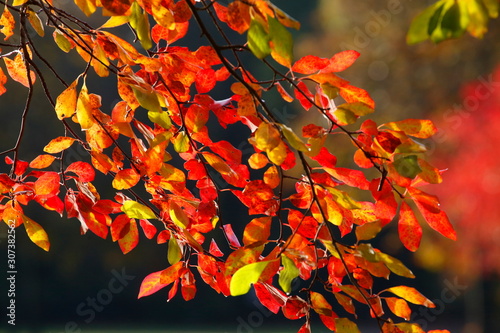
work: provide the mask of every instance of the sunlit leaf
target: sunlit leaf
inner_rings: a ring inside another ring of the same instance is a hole
[[[271,54],[271,49],[269,43],[271,39],[264,27],[258,20],[252,19],[248,33],[247,37],[248,39],[248,46],[252,52],[257,58],[262,59]]]
[[[156,216],[152,210],[148,207],[138,202],[130,200],[128,200],[123,203],[123,205],[121,209],[127,216],[131,218],[146,219],[154,219],[157,217]]]
[[[39,36],[43,37],[45,33],[43,24],[40,18],[37,13],[30,9],[27,9],[26,13],[27,15],[28,20],[33,28]]]
[[[251,284],[256,283],[259,279],[262,273],[267,266],[271,261],[261,261],[246,265],[239,269],[235,272],[231,279],[230,286],[230,291],[232,296],[244,295],[250,290]]]
[[[432,121],[428,120],[412,119],[408,119],[400,121],[386,123],[383,125],[397,131],[402,131],[407,135],[419,138],[428,138],[432,136],[437,132],[437,128],[435,126]]]
[[[178,262],[182,259],[182,254],[181,249],[175,237],[171,237],[168,242],[168,249],[167,256],[168,262],[172,265],[176,264]]]
[[[411,310],[408,305],[406,301],[402,299],[393,297],[388,297],[384,298],[390,310],[396,315],[406,320],[410,320],[411,312]]]
[[[30,81],[32,85],[35,83],[36,77],[35,73],[30,69],[30,78],[28,78],[27,71],[27,67],[26,67],[23,55],[18,52],[13,60],[7,57],[3,57],[7,70],[7,71],[12,79],[20,83],[26,87],[30,87]]]
[[[55,159],[55,156],[43,154],[38,156],[29,163],[30,168],[39,169],[43,169],[49,167]]]
[[[268,16],[269,30],[270,41],[271,55],[277,62],[286,67],[291,67],[293,60],[293,38],[291,34],[279,21],[274,18]]]
[[[9,11],[7,6],[4,6],[3,12],[1,16],[0,17],[0,26],[2,26],[2,28],[0,28],[0,32],[5,36],[4,41],[8,40],[14,33],[15,24],[15,20],[13,16]]]
[[[422,236],[422,228],[409,205],[404,201],[403,201],[400,208],[398,224],[398,229],[399,237],[404,246],[409,250],[415,252],[419,247]]]
[[[113,188],[117,189],[118,190],[128,189],[134,186],[138,183],[141,178],[140,174],[138,174],[136,170],[132,168],[130,169],[125,169],[121,170],[116,174],[114,180],[113,178],[112,184]]]
[[[296,266],[293,260],[284,254],[281,255],[281,260],[283,267],[279,274],[279,281],[278,279],[279,284],[285,293],[289,294],[293,291],[291,286],[294,279],[300,275],[299,270]]]
[[[397,287],[392,287],[385,290],[394,294],[404,299],[409,302],[416,304],[425,306],[431,308],[435,307],[434,303],[429,300],[414,288],[406,286],[395,286]]]
[[[262,217],[256,218],[251,220],[245,227],[243,235],[243,244],[248,246],[254,243],[259,242],[267,241],[270,235],[271,221],[271,217]]]
[[[339,333],[360,333],[360,330],[359,330],[357,325],[353,322],[347,318],[336,318],[335,320],[336,328],[336,332]]]
[[[138,298],[142,298],[143,297],[148,296],[160,290],[168,285],[170,283],[161,283],[160,279],[161,273],[164,271],[157,271],[146,276],[142,282],[140,288],[138,296]]]
[[[387,254],[381,252],[377,252],[376,255],[377,259],[381,261],[394,273],[401,276],[409,278],[415,278],[415,277],[411,271],[399,260]]]
[[[22,220],[27,232],[28,236],[31,240],[35,244],[46,251],[49,251],[50,244],[47,233],[45,231],[40,225],[28,217],[23,215]]]
[[[78,82],[78,78],[69,86],[57,97],[56,102],[55,109],[57,116],[59,120],[73,116],[76,110],[77,106],[77,95],[76,86]]]

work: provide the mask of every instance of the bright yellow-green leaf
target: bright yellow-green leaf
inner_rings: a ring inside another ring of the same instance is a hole
[[[276,147],[271,150],[267,150],[268,157],[271,162],[277,165],[281,165],[285,160],[287,156],[287,149],[284,143],[281,141]]]
[[[334,332],[339,333],[360,333],[360,332],[356,324],[350,320],[346,318],[335,318],[336,331]]]
[[[77,106],[77,94],[76,87],[78,82],[78,78],[57,97],[56,102],[55,109],[57,116],[59,120],[73,116],[76,110]]]
[[[113,16],[107,21],[99,28],[113,28],[119,26],[120,26],[129,22],[129,17],[127,16]]]
[[[74,0],[75,3],[86,16],[89,16],[93,14],[96,10],[97,9],[96,4],[96,0]]]
[[[28,217],[23,215],[22,220],[23,218],[23,223],[26,229],[28,236],[31,240],[35,244],[46,251],[49,251],[50,244],[47,233],[45,231],[40,225]]]
[[[162,111],[158,112],[154,111],[149,111],[148,113],[148,117],[152,122],[157,124],[165,129],[169,129],[172,125],[171,120],[167,112]]]
[[[349,209],[359,209],[361,208],[360,204],[349,196],[346,192],[339,190],[335,188],[329,187],[328,190],[333,196],[336,202],[344,208]]]
[[[297,150],[304,152],[308,152],[309,150],[307,146],[302,141],[295,133],[292,129],[283,124],[277,124],[280,128],[286,139],[291,146]]]
[[[66,53],[67,53],[71,50],[72,46],[71,42],[67,39],[65,35],[58,29],[56,28],[53,34],[53,37],[56,43],[60,49]]]
[[[421,13],[416,16],[413,20],[408,31],[406,39],[408,44],[414,44],[419,43],[428,39],[429,37],[429,25],[431,18],[434,14],[438,6],[442,5],[442,0],[438,2],[427,8]]]
[[[421,305],[431,308],[435,307],[434,303],[428,299],[419,292],[414,288],[406,286],[395,286],[397,287],[392,287],[385,290],[394,294],[404,299],[409,302],[414,304]]]
[[[284,254],[281,255],[281,260],[284,268],[279,273],[279,281],[278,279],[279,284],[285,293],[290,294],[292,290],[291,285],[294,279],[298,277],[300,273],[298,269],[292,259],[289,258]]]
[[[175,224],[181,228],[186,228],[189,224],[189,218],[182,208],[176,203],[172,200],[169,205],[169,213],[170,217]]]
[[[173,265],[180,261],[182,257],[182,254],[181,249],[175,237],[170,237],[168,244],[168,252],[167,256],[168,262],[172,265]]]
[[[401,276],[409,278],[415,278],[414,274],[399,260],[387,254],[379,252],[377,252],[376,257],[381,261],[394,273]]]
[[[148,18],[148,14],[143,10],[137,2],[133,2],[132,7],[132,12],[129,18],[130,25],[136,32],[140,42],[142,46],[145,50],[149,50],[152,46],[152,42],[150,32],[150,27]]]
[[[271,261],[261,261],[246,265],[237,270],[232,277],[230,283],[230,292],[232,296],[244,295],[250,290],[251,284],[256,283],[259,279],[262,273],[267,266]]]
[[[44,29],[43,24],[40,18],[33,10],[29,9],[28,8],[26,12],[28,20],[33,28],[39,36],[43,37],[45,33],[44,34]]]
[[[128,200],[123,203],[121,209],[127,216],[131,218],[144,219],[154,219],[157,217],[156,216],[152,210],[148,207],[138,202],[132,200]]]
[[[266,31],[263,25],[256,19],[252,19],[248,33],[247,37],[248,39],[248,46],[252,52],[257,58],[262,59],[271,54],[271,49],[269,45],[270,37]]]
[[[174,150],[179,153],[181,153],[185,152],[189,150],[189,139],[185,132],[184,131],[179,131],[174,139]]]

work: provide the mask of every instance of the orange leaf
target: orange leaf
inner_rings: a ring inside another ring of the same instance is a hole
[[[304,109],[307,111],[314,105],[311,101],[315,100],[314,99],[314,97],[307,87],[305,83],[302,81],[300,81],[297,86],[297,89],[294,89],[295,96],[299,101]]]
[[[81,183],[89,182],[93,181],[95,177],[95,171],[93,167],[89,164],[85,162],[79,161],[78,161],[69,165],[66,170],[66,173],[69,172],[75,173],[78,177],[78,181],[83,182]]]
[[[134,249],[137,245],[139,241],[139,236],[137,224],[135,220],[136,219],[130,219],[129,225],[128,227],[128,231],[122,238],[118,239],[118,243],[123,254],[125,254],[129,252]]]
[[[115,176],[114,180],[112,181],[112,185],[115,189],[119,190],[128,189],[136,185],[139,181],[141,177],[137,172],[135,169],[123,169],[125,170],[120,170]]]
[[[4,6],[4,10],[0,18],[0,26],[3,26],[0,30],[1,33],[5,35],[4,41],[5,40],[7,40],[14,34],[15,20],[13,16],[8,9],[7,6]]]
[[[411,310],[408,305],[406,301],[402,299],[393,297],[386,297],[385,300],[390,310],[396,315],[406,320],[410,320],[411,312]]]
[[[34,189],[35,193],[38,197],[49,197],[57,195],[59,193],[60,183],[59,184],[60,178],[58,172],[45,172],[40,176],[39,176],[34,185]]]
[[[4,94],[6,91],[6,89],[4,85],[7,83],[7,77],[3,71],[1,67],[0,68],[0,95]]]
[[[406,286],[395,286],[397,287],[392,287],[385,290],[394,294],[404,299],[409,302],[419,305],[422,305],[431,308],[435,307],[434,303],[428,299],[419,292],[414,288]]]
[[[228,5],[227,10],[227,19],[226,23],[228,24],[230,28],[236,31],[241,34],[242,34],[249,29],[251,20],[250,15],[250,6],[245,3],[241,1],[234,1]]]
[[[422,236],[422,228],[409,205],[403,201],[401,204],[399,216],[398,227],[398,231],[400,239],[404,246],[410,251],[415,252],[419,247]]]
[[[72,145],[75,140],[74,138],[66,137],[57,137],[49,142],[44,148],[44,152],[52,154],[58,153],[68,148]]]
[[[38,156],[30,162],[29,167],[35,169],[42,169],[46,168],[51,165],[55,158],[54,156],[45,154],[43,154]]]
[[[361,102],[365,104],[371,108],[375,108],[375,103],[366,90],[354,86],[348,85],[340,87],[340,95],[344,98],[346,102],[351,103]]]
[[[246,225],[243,236],[243,243],[247,246],[257,242],[267,241],[270,235],[271,219],[270,217],[259,217],[261,218],[256,218],[252,220]]]
[[[203,69],[199,71],[196,75],[195,85],[197,90],[200,94],[209,92],[210,91],[215,87],[216,81],[215,72],[213,69],[209,68],[207,69]]]
[[[260,169],[267,165],[269,162],[268,158],[263,154],[261,153],[255,153],[251,155],[248,161],[249,165],[252,169]]]
[[[265,171],[263,179],[265,183],[274,189],[275,188],[281,183],[281,178],[279,174],[278,170],[276,166],[272,165]]]
[[[284,100],[287,102],[293,102],[294,98],[287,92],[279,82],[276,82],[275,85],[279,93],[283,99]]]
[[[36,245],[40,247],[46,251],[49,251],[50,244],[47,233],[45,231],[40,225],[31,219],[23,215],[23,223],[26,229],[28,236]]]
[[[30,81],[27,76],[27,69],[25,65],[23,57],[21,53],[18,53],[13,60],[9,58],[5,57],[3,58],[6,65],[7,70],[12,79],[20,83],[26,87],[30,87]],[[31,84],[35,83],[36,78],[35,73],[30,70],[30,74]]]

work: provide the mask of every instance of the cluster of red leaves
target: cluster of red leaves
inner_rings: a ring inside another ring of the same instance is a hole
[[[12,173],[0,175],[0,191],[5,201],[0,210],[4,221],[24,224],[32,240],[48,251],[48,238],[42,228],[24,215],[22,207],[33,200],[43,207],[79,220],[83,234],[89,230],[100,237],[107,238],[109,232],[125,254],[135,248],[139,240],[139,225],[147,238],[168,246],[168,268],[148,275],[143,281],[138,297],[150,295],[170,285],[169,299],[175,296],[179,288],[185,301],[192,299],[196,292],[194,266],[203,281],[223,295],[240,295],[249,291],[252,285],[260,302],[271,311],[292,319],[306,318],[299,332],[310,332],[310,312],[316,312],[326,327],[336,332],[357,332],[356,323],[336,313],[356,314],[355,301],[368,307],[383,332],[422,332],[416,323],[394,323],[387,311],[407,321],[412,313],[407,302],[430,307],[435,304],[409,286],[396,286],[376,292],[373,287],[374,278],[389,278],[391,273],[410,278],[415,276],[401,261],[372,247],[368,241],[393,220],[397,220],[400,238],[409,251],[417,251],[423,231],[414,212],[418,210],[429,226],[450,239],[455,239],[455,233],[437,198],[419,189],[419,185],[441,182],[440,172],[423,159],[425,150],[417,140],[427,139],[437,131],[431,121],[411,119],[379,125],[366,119],[355,132],[346,128],[374,111],[375,104],[367,92],[337,75],[352,65],[360,54],[354,51],[343,51],[328,59],[310,55],[293,61],[293,41],[287,28],[299,28],[298,23],[268,1],[258,0],[233,1],[227,7],[216,2],[180,0],[146,1],[107,1],[75,0],[85,14],[90,15],[99,7],[111,18],[98,30],[80,30],[61,24],[54,30],[53,39],[64,52],[75,50],[98,76],[117,75],[117,93],[121,99],[108,114],[102,111],[101,97],[89,91],[86,81],[88,70],[81,74],[59,94],[54,104],[56,114],[71,135],[55,138],[45,148],[45,153],[29,163],[16,158],[5,160],[12,165]],[[278,122],[262,96],[274,88],[286,102],[298,101],[304,110],[317,109],[329,123],[328,127],[309,124],[303,127],[301,137],[285,124]],[[213,129],[207,126],[210,117],[214,117],[223,129],[239,122],[248,128],[248,141],[255,152],[244,162],[242,152],[226,140],[212,140]],[[249,221],[240,237],[232,230],[233,221],[219,220],[219,210],[224,208],[219,196],[222,190],[231,191],[248,209]],[[339,167],[335,155],[325,145],[327,137],[345,134],[356,148],[353,159],[358,169]],[[9,77],[31,88],[36,79],[26,70],[32,56],[27,46],[19,49],[14,61],[4,56]],[[258,81],[239,59],[239,52],[249,51],[261,59],[270,56],[276,64],[267,63],[275,77],[269,81]],[[248,41],[245,46],[216,44],[200,14],[204,10],[225,39],[222,23],[241,34],[247,33]],[[170,45],[185,35],[192,21],[196,21],[210,43],[193,51],[186,47]],[[55,166],[55,171],[45,171],[76,141],[90,153],[91,161]],[[149,50],[155,43],[155,52],[140,53],[134,45],[105,30],[127,23],[133,28],[143,48]],[[102,199],[93,183],[96,170],[111,177],[116,194],[113,199]],[[208,95],[219,83],[231,82],[231,96],[219,101]],[[49,16],[63,20],[63,12],[48,4],[38,4]],[[310,286],[299,293],[291,289],[295,278],[310,282]],[[2,32],[8,39],[11,25],[5,6]],[[85,136],[80,138],[67,124],[67,118],[79,125]],[[228,244],[218,244],[213,231],[219,229],[225,236]],[[355,199],[357,192],[366,192],[374,200],[360,201]],[[355,233],[356,240],[350,244],[342,243],[342,237]],[[374,169],[380,176],[368,179],[363,169]],[[142,185],[150,196],[142,199],[136,191]],[[303,175],[297,179],[289,170],[301,167]],[[322,294],[312,290],[317,283],[328,292]],[[44,27],[31,22],[36,31],[43,36]],[[292,194],[285,194],[284,187],[293,181]],[[27,10],[31,4],[19,1],[15,4]],[[288,70],[284,75],[276,68],[281,65]],[[18,63],[17,70],[12,70],[11,61]],[[146,121],[136,116],[147,112]],[[319,272],[325,272],[327,279],[321,279]],[[279,234],[272,233],[273,226],[279,229]],[[1,83],[7,77],[0,72]]]

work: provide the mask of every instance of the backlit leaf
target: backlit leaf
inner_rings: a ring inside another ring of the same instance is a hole
[[[363,225],[356,227],[355,233],[358,240],[359,241],[364,240],[368,240],[372,239],[380,232],[382,228],[380,224],[381,223],[377,221],[369,223],[366,223]]]
[[[248,46],[252,52],[257,58],[262,59],[271,54],[271,49],[269,45],[270,37],[266,31],[263,25],[256,19],[252,19],[248,33],[247,37],[248,39]]]
[[[23,223],[26,229],[28,236],[31,240],[35,244],[46,251],[49,251],[50,244],[47,233],[45,231],[40,225],[28,217],[23,215],[22,220],[23,218]]]
[[[308,147],[303,143],[301,139],[297,136],[293,130],[285,125],[281,124],[277,124],[281,130],[285,137],[288,143],[295,149],[299,151],[305,152],[309,151]]]
[[[410,251],[415,252],[419,247],[422,236],[422,228],[409,205],[404,201],[403,201],[400,208],[398,224],[398,229],[399,237],[404,246]]]
[[[35,169],[43,169],[49,167],[55,159],[55,157],[51,155],[43,154],[38,156],[30,162],[29,167]]]
[[[181,249],[175,237],[171,237],[168,242],[168,249],[167,256],[168,262],[172,265],[176,264],[178,262],[182,259],[182,254]]]
[[[353,322],[347,318],[335,318],[336,329],[335,333],[360,333],[360,332],[357,325]]]
[[[146,276],[142,282],[140,288],[138,296],[138,298],[141,298],[150,295],[167,286],[169,284],[164,284],[160,282],[160,278],[162,271],[157,271]]]
[[[36,195],[42,197],[48,197],[57,195],[59,193],[60,183],[60,175],[56,172],[44,172],[35,182],[34,186],[34,190]]]
[[[12,79],[20,83],[26,87],[30,87],[30,81],[27,75],[27,68],[26,68],[23,56],[21,53],[17,53],[17,54],[13,60],[7,57],[3,57],[7,70],[7,71]],[[30,69],[30,74],[31,84],[35,83],[36,76],[34,72]]]
[[[437,131],[437,129],[431,120],[409,119],[400,121],[390,122],[383,125],[394,130],[403,132],[407,135],[419,138],[428,138],[434,135]]]
[[[57,97],[56,102],[55,109],[57,116],[59,120],[73,116],[76,110],[77,106],[77,95],[76,86],[78,82],[78,78]]]
[[[13,16],[9,11],[7,6],[4,6],[3,12],[1,16],[0,17],[0,26],[2,26],[2,28],[0,28],[0,32],[5,36],[4,41],[8,40],[14,33],[15,24],[15,20]]]
[[[92,111],[92,105],[91,98],[88,92],[85,82],[84,82],[82,87],[78,96],[76,108],[76,114],[78,122],[83,130],[86,130],[92,127],[95,122],[93,118]]]
[[[186,213],[175,201],[171,201],[169,204],[169,215],[172,220],[175,224],[181,228],[186,228],[189,224],[189,218]]]
[[[127,216],[131,218],[144,219],[154,219],[157,217],[156,216],[152,210],[148,207],[138,202],[130,200],[128,200],[123,203],[123,205],[121,209]]]
[[[354,50],[348,50],[337,53],[333,56],[329,61],[328,65],[320,71],[326,73],[333,72],[340,72],[345,70],[351,66],[356,60],[360,55],[360,53]]]
[[[139,181],[141,177],[137,172],[135,169],[131,168],[132,169],[125,169],[121,170],[116,174],[114,180],[113,178],[112,185],[114,189],[121,190],[128,189],[136,185]]]
[[[259,279],[262,273],[267,266],[271,261],[261,261],[259,262],[251,263],[242,267],[235,272],[231,279],[230,286],[230,291],[232,296],[244,295],[250,290],[251,284],[256,283]]]
[[[404,299],[409,302],[414,304],[421,305],[431,308],[435,307],[434,303],[429,300],[414,288],[406,286],[395,286],[397,287],[392,287],[385,290],[394,294]]]
[[[295,278],[297,278],[300,274],[299,270],[295,265],[294,261],[284,254],[281,255],[281,260],[283,268],[279,273],[279,281],[278,279],[279,284],[285,293],[289,294],[293,291],[291,285]]]
[[[415,278],[415,277],[411,271],[399,260],[387,254],[379,252],[376,253],[376,258],[381,261],[394,273],[401,276],[409,278]]]
[[[76,161],[69,165],[66,169],[66,173],[70,172],[75,173],[78,177],[79,181],[84,183],[93,181],[95,177],[95,171],[93,167],[89,164],[85,162],[80,161]]]
[[[286,67],[291,67],[293,60],[293,38],[291,34],[279,21],[274,18],[268,16],[269,30],[269,35],[271,39],[270,43],[271,51],[271,56],[280,64]]]
[[[271,217],[262,217],[256,218],[251,220],[245,227],[243,235],[243,244],[247,246],[257,242],[262,242],[267,241],[270,235],[271,221]]]
[[[127,254],[128,253],[136,247],[139,241],[139,236],[137,224],[135,220],[134,219],[130,219],[128,228],[127,232],[122,238],[118,239],[118,243],[123,254]]]
[[[402,299],[393,297],[386,297],[385,300],[390,310],[396,315],[406,320],[410,320],[411,312],[411,310],[408,305],[406,301]]]
[[[28,20],[33,28],[39,36],[43,37],[45,33],[43,24],[40,18],[33,10],[29,9],[28,8],[26,12]]]
[[[315,73],[324,68],[330,63],[329,59],[322,58],[312,55],[307,55],[296,61],[292,67],[292,71],[302,74],[311,74]]]
[[[54,154],[58,153],[68,148],[72,145],[75,140],[74,138],[66,137],[58,137],[56,138],[51,140],[44,148],[44,152]]]

